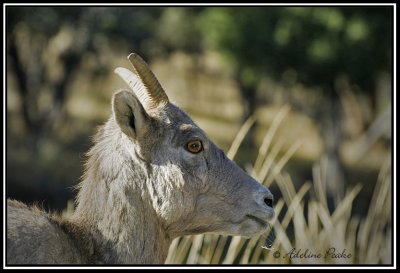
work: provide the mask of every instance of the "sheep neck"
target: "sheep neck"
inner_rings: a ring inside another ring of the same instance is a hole
[[[171,240],[158,220],[146,189],[145,183],[147,176],[144,169],[145,167],[127,155],[124,149],[123,137],[118,133],[110,133],[106,126],[102,133],[95,138],[97,143],[90,151],[84,179],[81,183],[77,199],[77,208],[70,221],[77,226],[83,227],[91,235],[92,249],[88,251],[93,255],[89,260],[97,263],[152,264],[165,262]]]

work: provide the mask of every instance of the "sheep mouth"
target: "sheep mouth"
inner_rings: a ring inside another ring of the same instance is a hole
[[[261,219],[255,216],[251,215],[246,215],[246,217],[256,222],[262,226],[266,226],[265,227],[269,226],[268,222]]]

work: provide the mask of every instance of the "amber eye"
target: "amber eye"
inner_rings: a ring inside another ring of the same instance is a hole
[[[192,153],[198,153],[202,151],[203,149],[202,142],[199,140],[191,140],[193,141],[189,141],[186,146],[187,150]]]

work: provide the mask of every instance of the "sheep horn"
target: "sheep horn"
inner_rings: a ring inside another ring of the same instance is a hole
[[[132,52],[128,57],[128,59],[132,65],[136,73],[139,77],[146,88],[148,93],[149,99],[152,103],[152,107],[158,107],[167,104],[169,100],[165,92],[155,76],[145,61],[138,55]]]
[[[154,108],[155,108],[155,106],[148,93],[149,93],[139,77],[131,71],[125,68],[119,67],[114,70],[115,73],[119,75],[130,88],[136,96],[144,108],[146,110],[150,110]]]
[[[131,53],[128,57],[128,59],[132,65],[136,74],[129,70],[125,68],[120,67],[116,68],[114,72],[120,76],[135,94],[143,106],[146,111],[151,112],[151,110],[161,107],[167,104],[169,100],[165,92],[158,81],[155,76],[141,57],[135,53]]]

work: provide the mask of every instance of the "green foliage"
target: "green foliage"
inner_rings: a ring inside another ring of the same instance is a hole
[[[209,8],[200,15],[201,28],[206,44],[224,52],[230,61],[235,60],[237,66],[252,67],[257,70],[279,78],[286,70],[293,69],[298,73],[300,82],[310,85],[332,85],[337,77],[342,74],[347,74],[352,82],[359,85],[369,91],[377,73],[382,71],[390,71],[391,58],[392,28],[392,9],[383,7],[370,8],[366,7],[284,7],[250,7],[246,8]]]
[[[239,76],[245,84],[256,85],[261,74],[266,73],[279,79],[286,70],[292,69],[298,72],[300,82],[312,85],[332,85],[338,75],[347,74],[352,82],[370,90],[376,73],[391,70],[392,19],[392,7],[269,7],[247,7],[175,8],[137,7],[7,7],[7,32],[11,33],[20,20],[26,22],[30,30],[49,38],[56,34],[63,25],[85,25],[89,41],[102,41],[94,38],[100,36],[110,41],[127,41],[133,49],[146,56],[173,50],[183,50],[189,52],[196,52],[213,48],[223,52],[229,63],[241,70],[246,69],[245,75]],[[94,44],[85,49],[97,48]]]
[[[61,7],[57,6],[49,7],[33,7],[13,6],[7,8],[7,34],[12,35],[17,29],[18,25],[22,24],[26,25],[33,34],[37,35],[39,34],[48,39],[55,35],[63,27],[68,26],[85,29],[86,40],[90,42],[88,46],[82,49],[81,54],[87,53],[87,51],[97,47],[95,43],[105,39],[116,42],[122,40],[126,41],[132,45],[137,47],[156,37],[156,30],[158,26],[158,21],[163,9],[159,8],[139,7]],[[75,42],[79,43],[79,39]],[[142,50],[146,53],[148,51]]]
[[[201,47],[200,39],[201,41],[201,34],[198,28],[197,20],[193,20],[200,11],[192,8],[169,8],[164,10],[161,17],[156,32],[161,45],[169,50],[179,49],[188,53],[196,53],[200,51]]]

